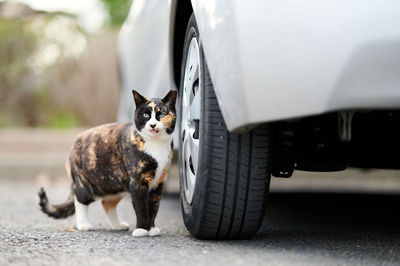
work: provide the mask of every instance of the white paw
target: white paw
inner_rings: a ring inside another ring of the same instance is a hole
[[[149,235],[149,231],[146,230],[142,228],[138,228],[134,230],[132,234],[132,236],[137,237],[142,237],[147,236]]]
[[[93,227],[90,223],[86,222],[84,223],[78,223],[77,225],[77,229],[81,231],[88,231],[92,229],[93,229]]]
[[[120,224],[116,226],[111,227],[113,228],[111,229],[118,230],[128,230],[129,228],[129,224],[126,222],[122,221],[118,223]]]
[[[161,235],[161,234],[160,230],[156,227],[152,227],[149,232],[149,236],[157,236]]]

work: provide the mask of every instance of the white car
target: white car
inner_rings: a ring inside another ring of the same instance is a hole
[[[119,121],[130,121],[133,107],[130,90],[135,89],[149,97],[159,97],[171,89],[179,90],[178,108],[179,112],[178,132],[182,211],[185,225],[194,237],[206,239],[234,239],[251,237],[257,232],[264,216],[264,206],[271,175],[278,177],[290,177],[294,169],[310,171],[338,171],[347,167],[399,169],[400,131],[400,93],[400,2],[396,0],[330,0],[326,1],[258,0],[247,1],[233,0],[172,0],[168,1],[148,0],[135,0],[119,36],[119,54],[122,82]]]

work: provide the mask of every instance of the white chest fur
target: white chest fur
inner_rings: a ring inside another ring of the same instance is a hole
[[[156,168],[155,178],[151,184],[149,188],[153,188],[158,182],[165,168],[166,167],[167,167],[170,162],[169,161],[169,157],[171,150],[170,141],[146,141],[144,148],[144,152],[145,152],[156,160],[157,164],[157,170]]]

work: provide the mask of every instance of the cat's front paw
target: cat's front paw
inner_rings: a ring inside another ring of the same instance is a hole
[[[89,223],[81,223],[77,224],[77,229],[80,231],[88,231],[93,229],[93,226]]]
[[[152,227],[149,231],[149,236],[153,237],[154,236],[160,236],[161,234],[160,230],[156,227]]]
[[[145,230],[147,229],[139,228],[137,228],[133,231],[132,236],[137,237],[142,237],[147,236],[149,235],[149,231]]]
[[[129,230],[129,224],[127,222],[121,221],[118,226],[113,227],[114,230],[122,230],[126,231],[124,230]]]

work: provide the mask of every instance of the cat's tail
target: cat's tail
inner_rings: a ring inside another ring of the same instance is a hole
[[[66,218],[74,214],[75,212],[74,197],[74,193],[72,189],[71,192],[66,202],[56,205],[50,204],[49,202],[45,191],[44,188],[41,188],[38,193],[40,201],[39,202],[40,208],[41,206],[41,211],[48,215],[48,216],[52,217],[56,219],[61,219]]]

